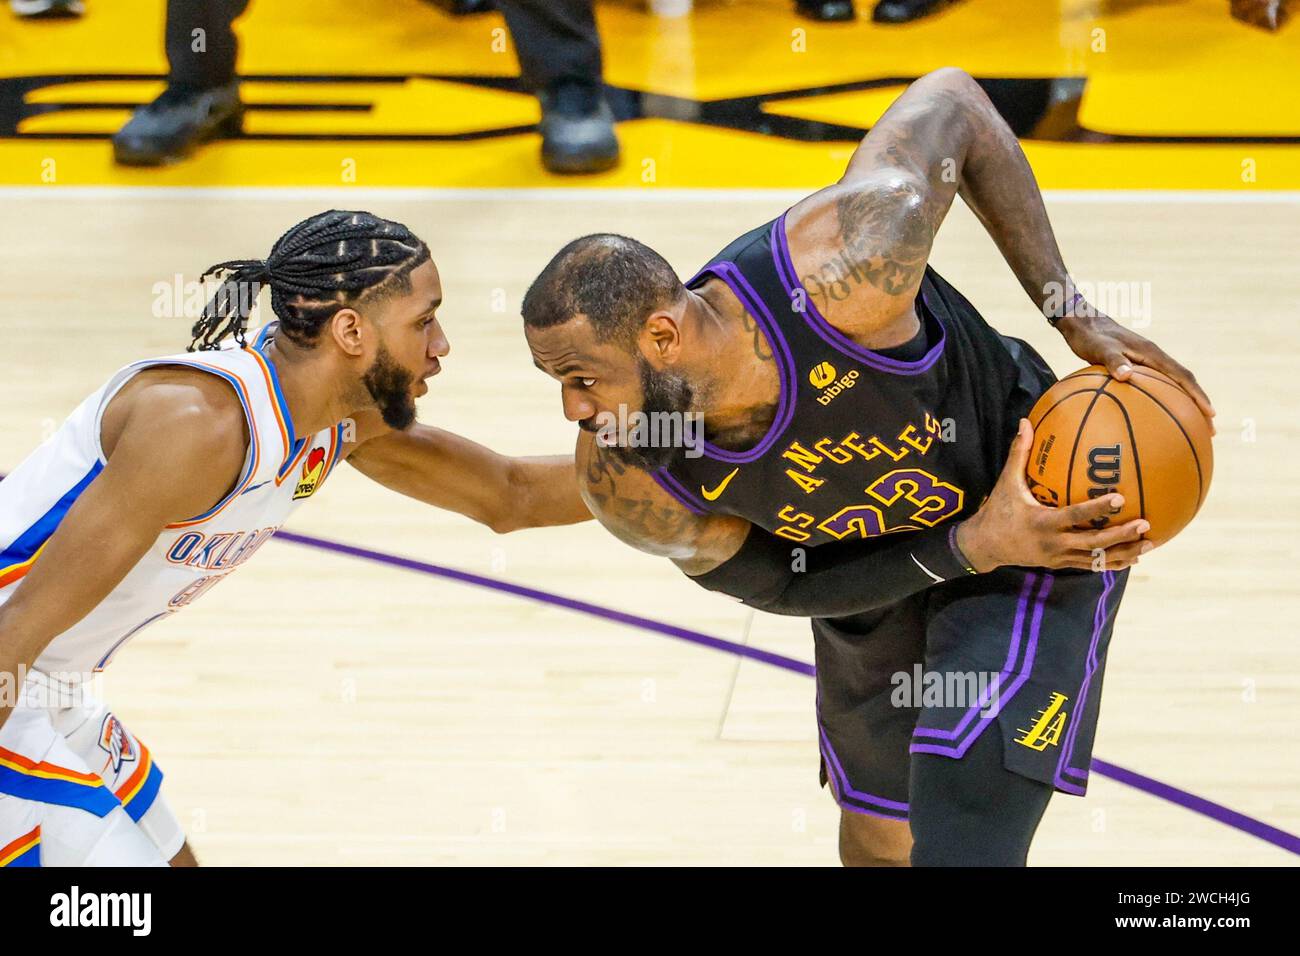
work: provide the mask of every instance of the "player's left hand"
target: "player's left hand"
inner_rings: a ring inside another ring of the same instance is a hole
[[[1210,424],[1211,432],[1215,432],[1213,418],[1216,413],[1208,397],[1192,373],[1151,341],[1124,327],[1108,316],[1098,313],[1091,315],[1074,315],[1059,321],[1057,327],[1075,354],[1089,363],[1105,366],[1115,379],[1126,382],[1132,374],[1132,363],[1148,367],[1167,375],[1192,397]]]

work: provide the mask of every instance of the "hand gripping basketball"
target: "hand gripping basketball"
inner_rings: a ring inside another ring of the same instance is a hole
[[[1024,474],[1034,438],[1029,421],[1021,418],[1018,432],[998,481],[977,513],[958,527],[957,544],[976,570],[983,573],[1005,565],[1058,569],[1117,570],[1136,564],[1140,555],[1150,550],[1153,544],[1139,539],[1150,527],[1144,518],[1096,530],[1089,526],[1103,523],[1123,508],[1123,498],[1118,494],[1104,495],[1088,501],[1061,508],[1047,507],[1032,496]]]

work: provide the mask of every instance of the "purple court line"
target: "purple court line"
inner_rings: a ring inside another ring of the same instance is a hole
[[[1103,775],[1168,801],[1264,840],[1296,854],[1300,854],[1300,837],[1296,836],[1243,814],[1154,779],[1094,757],[1091,766],[1093,770]]]
[[[756,660],[811,677],[815,672],[813,665],[778,654],[586,602],[464,571],[345,544],[281,530],[271,538],[312,547],[507,593],[665,635]]]
[[[701,633],[539,590],[459,570],[282,530],[271,539],[285,541],[478,586],[561,607],[757,660],[797,673],[814,677],[816,669],[808,663]],[[1102,775],[1215,820],[1300,856],[1300,837],[1188,792],[1094,757],[1090,768]],[[0,471],[0,482],[7,476]]]
[[[298,544],[507,593],[746,657],[809,676],[815,676],[815,668],[811,664],[698,632],[544,591],[464,571],[288,531],[279,531],[272,539]],[[1215,820],[1300,856],[1300,837],[1178,788],[1094,757],[1090,769],[1101,775]]]

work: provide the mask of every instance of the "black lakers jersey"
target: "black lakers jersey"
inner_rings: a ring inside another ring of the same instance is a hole
[[[686,284],[694,289],[713,276],[726,283],[766,335],[779,370],[780,394],[774,421],[762,439],[746,450],[729,450],[704,441],[700,457],[682,456],[653,474],[659,485],[693,512],[737,515],[785,539],[810,545],[925,529],[975,512],[1000,474],[1019,419],[1055,378],[1042,360],[1025,343],[999,335],[954,288],[927,266],[916,303],[922,331],[913,347],[869,351],[830,325],[800,287],[790,256],[783,216],[736,239]]]

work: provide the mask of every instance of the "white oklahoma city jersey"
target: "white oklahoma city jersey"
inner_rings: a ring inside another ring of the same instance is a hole
[[[192,367],[220,377],[236,391],[246,413],[250,442],[243,469],[232,492],[207,512],[167,526],[143,558],[99,605],[77,624],[53,639],[34,666],[45,673],[100,671],[135,633],[191,604],[249,558],[272,536],[297,506],[319,488],[342,454],[342,424],[303,439],[295,434],[274,366],[263,353],[274,327],[269,325],[257,338],[257,347],[238,347],[138,361],[121,370],[77,408],[57,432],[0,482],[0,605],[13,593],[79,495],[92,483],[106,463],[99,440],[104,409],[124,383],[143,369],[163,365]],[[165,459],[156,465],[159,483],[185,482],[186,475],[170,472]]]

